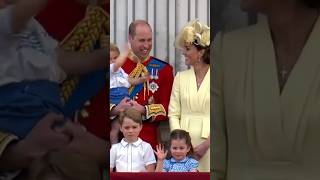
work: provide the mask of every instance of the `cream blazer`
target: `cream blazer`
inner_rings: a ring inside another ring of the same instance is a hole
[[[318,19],[297,63],[293,69],[281,94],[279,93],[279,89],[274,48],[267,22],[263,21],[253,26],[240,30],[220,35],[214,40],[213,47],[213,94],[212,136],[211,141],[213,175],[215,180],[313,180],[320,179],[320,46],[320,20]]]
[[[174,80],[172,91],[170,99],[169,110],[168,117],[169,115],[170,128],[171,130],[178,129],[183,129],[187,131],[192,131],[194,127],[190,127],[191,121],[197,121],[196,128],[200,128],[201,133],[199,138],[208,138],[210,131],[210,67],[206,74],[202,83],[198,91],[197,89],[196,80],[194,69],[191,67],[189,70],[178,72]],[[192,123],[193,125],[196,123]]]

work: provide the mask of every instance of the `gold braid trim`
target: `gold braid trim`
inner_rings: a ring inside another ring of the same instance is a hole
[[[141,62],[142,63],[148,60],[150,57],[149,55],[143,59],[139,59],[133,52],[131,49],[128,54],[128,57],[136,62]]]
[[[109,24],[108,18],[109,20],[109,17],[107,13],[100,7],[92,6],[88,6],[86,12],[85,18],[78,23],[75,27],[66,37],[60,44],[66,50],[74,51],[76,49],[75,48],[79,47],[81,43],[88,34],[88,33],[93,22],[99,22],[103,23],[103,28],[108,29]]]
[[[162,104],[152,104],[144,106],[146,107],[146,118],[149,119],[151,117],[155,118],[155,117],[159,115],[163,115],[166,116],[166,111]]]
[[[104,18],[103,14],[98,11],[93,11],[96,10],[92,7],[88,7],[88,11],[90,12],[91,11],[98,12],[93,14],[92,21],[90,21],[89,26],[89,30],[87,35],[84,39],[82,45],[81,43],[79,52],[89,52],[93,50],[95,44],[100,37],[103,31],[103,22],[104,22],[106,18]]]
[[[74,90],[79,81],[79,77],[77,76],[71,75],[73,76],[68,76],[66,80],[63,83],[61,89],[61,94],[62,102],[65,103],[66,103],[69,98]]]
[[[140,62],[140,61],[136,55],[134,55],[132,51],[129,51],[128,58],[129,58],[137,62],[138,62],[136,66],[133,70],[129,75],[130,78],[136,78],[143,77],[143,76],[148,74],[148,71],[146,67],[141,63]],[[145,98],[146,91],[149,86],[149,81],[148,81],[144,83],[144,100]],[[131,93],[135,86],[131,86],[129,89],[129,94]],[[148,90],[148,95],[149,93],[149,88]],[[149,58],[148,56],[147,60]]]
[[[130,78],[136,78],[141,77],[148,74],[148,70],[147,69],[143,64],[139,63],[137,63],[136,67],[134,69],[129,75]],[[130,94],[135,86],[131,86],[129,89],[129,94]],[[144,83],[144,87],[145,85],[147,83]]]
[[[95,44],[101,37],[105,36],[106,30],[108,29],[109,17],[107,13],[101,7],[93,6],[88,6],[86,12],[85,18],[79,22],[76,26],[66,37],[60,44],[63,49],[67,51],[72,51],[89,52],[93,50]],[[78,76],[69,76],[63,83],[61,96],[63,102],[66,102],[71,95],[77,84],[78,84],[79,78]],[[100,45],[103,47],[109,47],[105,42],[104,45]]]

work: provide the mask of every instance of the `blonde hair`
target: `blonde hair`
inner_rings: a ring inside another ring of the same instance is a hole
[[[112,43],[110,43],[110,51],[114,51],[118,53],[119,55],[120,53],[120,51],[116,44]]]

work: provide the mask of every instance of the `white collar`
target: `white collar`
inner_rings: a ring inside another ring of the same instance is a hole
[[[122,143],[120,144],[124,147],[128,145],[129,144],[131,144],[137,147],[138,146],[143,142],[139,137],[138,140],[132,143],[128,143],[125,139],[126,138],[123,138],[120,143]]]

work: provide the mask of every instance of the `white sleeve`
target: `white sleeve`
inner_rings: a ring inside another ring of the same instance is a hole
[[[152,148],[150,144],[148,143],[146,143],[144,150],[144,157],[143,157],[145,165],[148,165],[156,163],[156,161],[154,153]]]
[[[31,18],[29,23],[30,27],[31,28],[39,34],[39,39],[41,40],[42,44],[42,46],[46,49],[49,56],[52,56],[55,61],[53,65],[52,64],[53,69],[52,80],[56,81],[60,83],[61,83],[67,78],[67,74],[59,64],[58,59],[58,54],[57,49],[59,46],[59,45],[58,41],[48,34],[47,32],[39,22],[33,18]]]
[[[127,75],[124,70],[120,67],[119,67],[117,71],[114,71],[114,68],[115,64],[113,63],[111,64],[110,65],[110,74],[113,74],[121,72],[123,75],[124,73],[124,75],[126,78],[125,73],[128,77],[128,73]]]
[[[114,168],[115,167],[116,157],[116,148],[117,150],[116,145],[117,144],[113,145],[112,146],[110,152],[110,168]]]
[[[129,75],[120,67],[119,69],[123,75],[125,79],[128,79]]]
[[[56,81],[60,83],[64,83],[62,82],[67,78],[67,74],[61,66],[59,65],[58,60],[58,55],[56,54],[52,55],[54,56],[54,60],[56,61],[53,65],[53,70],[54,68],[53,75],[54,77],[52,78]]]
[[[114,63],[110,64],[110,74],[113,73],[114,65]]]

